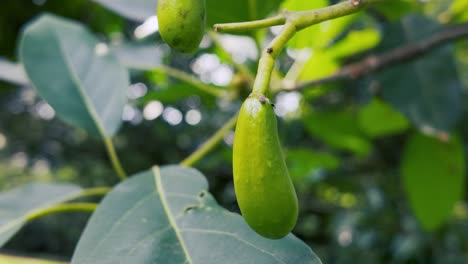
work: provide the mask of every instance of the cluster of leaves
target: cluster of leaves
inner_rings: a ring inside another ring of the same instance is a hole
[[[468,212],[463,193],[465,185],[465,144],[468,140],[464,104],[468,80],[467,43],[462,41],[441,46],[419,57],[358,80],[322,85],[291,92],[284,87],[329,76],[349,62],[428,38],[453,24],[468,21],[467,0],[420,2],[411,1],[384,2],[364,12],[322,23],[299,32],[278,59],[272,82],[278,113],[281,117],[280,131],[289,167],[298,191],[301,211],[295,234],[278,241],[264,239],[250,231],[239,215],[230,213],[225,208],[237,211],[230,175],[231,135],[227,134],[223,145],[206,156],[198,165],[210,183],[210,191],[223,207],[218,205],[209,192],[205,177],[195,170],[176,166],[150,167],[154,164],[174,164],[193,150],[236,111],[250,88],[252,78],[237,66],[236,56],[243,55],[242,64],[255,73],[257,49],[274,37],[275,30],[246,31],[247,36],[213,35],[202,43],[202,49],[193,56],[171,53],[156,33],[140,40],[134,34],[141,23],[151,21],[157,2],[153,0],[126,1],[94,0],[119,16],[90,3],[96,14],[104,14],[102,21],[55,11],[51,3],[43,7],[74,20],[44,13],[26,24],[18,41],[19,60],[24,66],[26,76],[12,63],[0,61],[5,73],[0,78],[19,85],[6,87],[1,96],[2,104],[0,132],[7,147],[0,147],[3,187],[10,188],[12,175],[30,172],[36,179],[68,181],[85,186],[109,185],[115,183],[115,173],[110,170],[101,140],[116,142],[124,167],[131,172],[144,171],[117,185],[102,201],[88,224],[76,249],[72,263],[86,263],[105,259],[110,264],[117,258],[127,263],[148,263],[170,258],[202,264],[208,255],[213,263],[240,261],[241,256],[255,263],[320,263],[305,242],[309,244],[325,263],[463,263],[468,246]],[[4,243],[43,210],[79,197],[86,190],[70,184],[31,184],[0,195],[0,241]],[[207,1],[208,24],[261,19],[284,8],[295,11],[325,7],[337,1],[272,0],[268,1]],[[179,113],[195,109],[204,117],[194,130],[190,124],[171,121],[170,112]],[[142,120],[140,111],[155,103],[164,105],[166,114],[154,120]],[[219,81],[207,74],[221,65],[232,77]],[[75,130],[54,119],[46,122],[49,104],[60,119],[80,129]],[[161,64],[187,72],[199,78],[180,78]],[[233,49],[229,42],[255,50],[252,54]],[[37,159],[50,166],[37,177]],[[140,97],[128,93],[142,84],[145,88]],[[85,9],[81,0],[69,7]],[[32,92],[32,83],[42,100]],[[123,112],[126,121],[120,130]],[[13,186],[30,179],[17,180]],[[41,158],[28,159],[29,155]]]

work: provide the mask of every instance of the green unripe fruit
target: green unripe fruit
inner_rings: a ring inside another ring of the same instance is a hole
[[[273,107],[263,95],[251,95],[243,104],[238,117],[233,148],[233,168],[235,192],[242,215],[251,228],[261,235],[268,238],[277,239],[284,237],[293,229],[297,220],[298,212],[298,203],[296,195],[282,152],[278,136],[276,116],[273,111]]]
[[[194,52],[198,47],[203,36],[205,28],[205,0],[158,0],[157,15],[160,33],[165,42],[172,48],[178,51],[189,53]]]

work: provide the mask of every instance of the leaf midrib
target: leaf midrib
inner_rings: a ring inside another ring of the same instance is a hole
[[[155,181],[156,189],[160,196],[161,203],[165,212],[166,212],[167,217],[170,224],[173,228],[175,233],[186,256],[186,262],[190,264],[193,263],[182,236],[180,233],[179,229],[170,209],[167,200],[166,201],[165,191],[162,187],[160,169],[158,166],[154,166],[152,169],[153,176]]]
[[[79,94],[91,118],[95,123],[96,129],[97,127],[98,132],[103,139],[107,137],[105,130],[97,113],[93,105],[89,100],[86,95],[85,89],[83,87],[80,81],[80,79],[75,72],[66,53],[64,47],[63,49],[62,43],[57,35],[58,34],[53,27],[51,28],[52,35],[59,47],[59,51],[62,56],[66,69],[69,71],[71,80],[76,86]]]

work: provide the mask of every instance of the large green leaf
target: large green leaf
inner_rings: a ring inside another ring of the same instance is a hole
[[[33,184],[29,184],[0,194],[0,246],[4,245],[28,220],[28,215],[42,210],[46,208],[78,196],[82,191],[80,187],[69,184],[50,184],[37,183]]]
[[[129,84],[129,79],[127,70],[119,64],[105,44],[101,43],[83,26],[67,20],[50,15],[42,15],[27,26],[22,35],[20,46],[20,56],[29,78],[38,92],[55,110],[60,118],[71,124],[84,129],[93,136],[112,136],[121,125],[121,117],[126,100],[126,90]]]
[[[418,127],[424,131],[434,133],[450,131],[456,124],[461,114],[461,87],[453,58],[453,48],[449,45],[438,48],[418,59],[395,67],[390,67],[378,75],[378,79],[381,86],[384,99],[408,117]],[[410,16],[403,19],[398,23],[388,28],[385,32],[381,50],[386,50],[397,47],[405,43],[411,43],[430,36],[441,27],[435,22],[422,17]]]
[[[433,230],[440,226],[448,217],[452,211],[455,203],[463,198],[464,181],[465,173],[465,164],[463,147],[458,137],[451,138],[450,142],[443,142],[431,137],[417,133],[410,137],[405,149],[401,167],[404,185],[410,205],[416,217],[424,228],[428,230]]]
[[[90,220],[78,244],[72,260],[73,264],[106,263],[138,264],[153,263],[201,263],[205,264],[218,263],[321,263],[308,246],[291,234],[280,240],[272,240],[261,237],[249,228],[241,216],[231,213],[219,206],[207,191],[207,182],[203,175],[193,169],[177,166],[157,167],[132,177],[116,186],[104,199]]]

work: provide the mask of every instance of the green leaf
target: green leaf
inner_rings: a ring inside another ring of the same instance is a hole
[[[409,128],[409,122],[402,114],[380,99],[374,97],[367,105],[360,109],[358,116],[358,122],[360,127],[362,131],[372,138],[376,138],[386,136],[404,131]]]
[[[436,49],[418,59],[394,67],[390,67],[378,75],[378,82],[382,89],[383,98],[393,106],[408,117],[418,128],[432,134],[447,133],[455,126],[461,115],[461,84],[458,77],[453,57],[453,48],[450,44]],[[400,46],[404,43],[411,43],[431,36],[441,27],[436,22],[423,17],[412,16],[403,18],[400,23],[393,25],[384,32],[384,38],[380,50],[387,50]]]
[[[104,136],[111,136],[117,131],[121,124],[121,117],[126,100],[126,90],[129,84],[128,72],[118,62],[110,52],[105,44],[101,43],[82,25],[51,15],[42,15],[27,26],[22,35],[20,46],[20,56],[29,78],[38,92],[55,110],[58,116],[67,122],[83,129],[95,137]]]
[[[42,210],[46,208],[63,202],[77,196],[81,193],[82,189],[77,186],[69,184],[50,184],[37,183],[25,185],[7,192],[0,193],[0,246],[4,245],[21,227],[25,225],[28,219],[28,215]]]
[[[356,121],[357,117],[353,111],[327,112],[306,111],[306,112],[303,116],[303,122],[305,125],[308,132],[314,137],[316,137],[322,140],[329,145],[338,149],[350,151],[360,156],[365,156],[369,154],[372,147],[371,143],[360,131]]]
[[[111,10],[125,17],[136,21],[140,21],[140,22],[144,21],[151,16],[156,16],[156,10],[157,0],[134,0],[130,1],[126,0],[92,0],[98,3]]]
[[[456,202],[463,199],[464,180],[465,174],[464,152],[462,144],[458,137],[454,137],[448,142],[443,142],[431,137],[416,133],[408,141],[404,153],[401,168],[404,185],[411,209],[425,230],[433,230],[439,227],[450,215]]]
[[[299,180],[303,179],[311,174],[318,169],[326,169],[333,170],[338,168],[340,162],[338,158],[330,153],[326,153],[316,152],[309,149],[297,148],[299,149],[289,149],[285,155],[291,177],[291,178],[295,180]]]
[[[90,220],[78,244],[72,260],[72,264],[107,263],[137,264],[154,263],[201,263],[205,264],[216,263],[321,263],[308,246],[291,234],[281,240],[272,240],[261,237],[249,228],[241,216],[230,212],[219,206],[207,191],[207,182],[203,175],[193,169],[177,166],[167,166],[150,170],[131,177],[118,185],[106,196]]]

